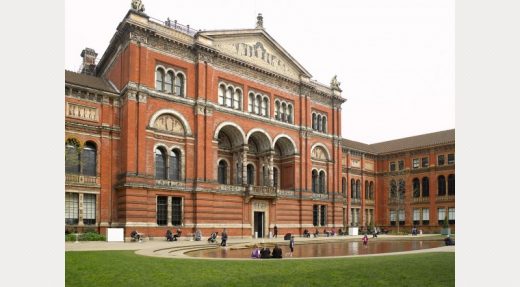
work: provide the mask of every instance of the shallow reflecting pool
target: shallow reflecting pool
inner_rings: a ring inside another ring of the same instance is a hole
[[[360,255],[408,251],[432,248],[444,246],[443,240],[411,240],[409,241],[369,240],[368,245],[365,247],[361,241],[336,241],[317,243],[296,244],[292,257],[318,257],[337,256]],[[237,249],[231,246],[226,247],[220,247],[213,249],[187,252],[186,255],[194,257],[229,258],[249,258],[252,250],[251,247]],[[289,246],[289,240],[280,244],[283,252],[283,257],[288,257],[290,251]],[[268,247],[273,250],[274,244],[263,244]],[[260,249],[263,246],[259,244]]]

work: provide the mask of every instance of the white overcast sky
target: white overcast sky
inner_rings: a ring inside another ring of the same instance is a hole
[[[347,102],[342,105],[342,134],[344,138],[367,143],[372,143],[425,133],[455,128],[454,57],[454,0],[352,0],[290,1],[279,0],[237,1],[173,1],[143,0],[145,11],[149,16],[162,20],[171,19],[201,30],[255,28],[257,13],[263,13],[265,30],[320,82],[327,84],[336,73]],[[81,63],[80,53],[85,46],[95,49],[100,59],[118,25],[130,7],[131,0],[74,0],[65,2],[65,69],[77,71]]]

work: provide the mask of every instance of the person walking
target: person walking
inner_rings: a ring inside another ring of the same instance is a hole
[[[278,230],[276,223],[274,227],[274,232],[273,237],[276,238],[277,238]]]
[[[291,238],[289,244],[290,251],[289,256],[292,257],[294,249],[295,242],[294,240],[294,236],[291,236]]]

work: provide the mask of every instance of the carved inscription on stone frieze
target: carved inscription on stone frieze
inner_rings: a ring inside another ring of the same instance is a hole
[[[67,103],[66,110],[66,114],[68,117],[77,118],[90,121],[98,121],[98,112],[97,108],[90,107],[69,103]]]
[[[221,41],[215,45],[218,49],[233,55],[259,66],[264,67],[295,79],[299,78],[299,72],[284,60],[284,58],[276,53],[272,47],[262,42],[257,38],[245,39],[240,40],[234,39]]]
[[[315,147],[312,152],[311,155],[312,158],[314,159],[323,160],[327,160],[327,157],[325,151],[320,147]]]
[[[157,118],[154,124],[154,128],[165,131],[169,132],[174,133],[184,134],[184,128],[181,122],[176,118],[172,115],[167,114],[163,115],[162,115]]]

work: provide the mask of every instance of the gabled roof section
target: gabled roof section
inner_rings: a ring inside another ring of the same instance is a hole
[[[425,134],[403,138],[374,144],[371,144],[370,147],[378,153],[387,153],[419,148],[427,147],[444,144],[448,144],[455,143],[455,129],[448,130]]]
[[[118,93],[118,91],[110,85],[110,83],[102,78],[84,74],[76,73],[71,71],[65,70],[65,83],[67,83],[90,88],[104,91],[114,93]]]
[[[359,142],[346,139],[343,139],[342,142],[344,148],[351,149],[363,152],[374,154],[376,153],[370,145]]]
[[[300,75],[309,79],[313,76],[263,29],[241,29],[239,30],[224,30],[204,31],[200,32],[195,35],[195,41],[200,45],[206,46],[227,55],[253,64],[270,70],[296,80],[300,80]]]

